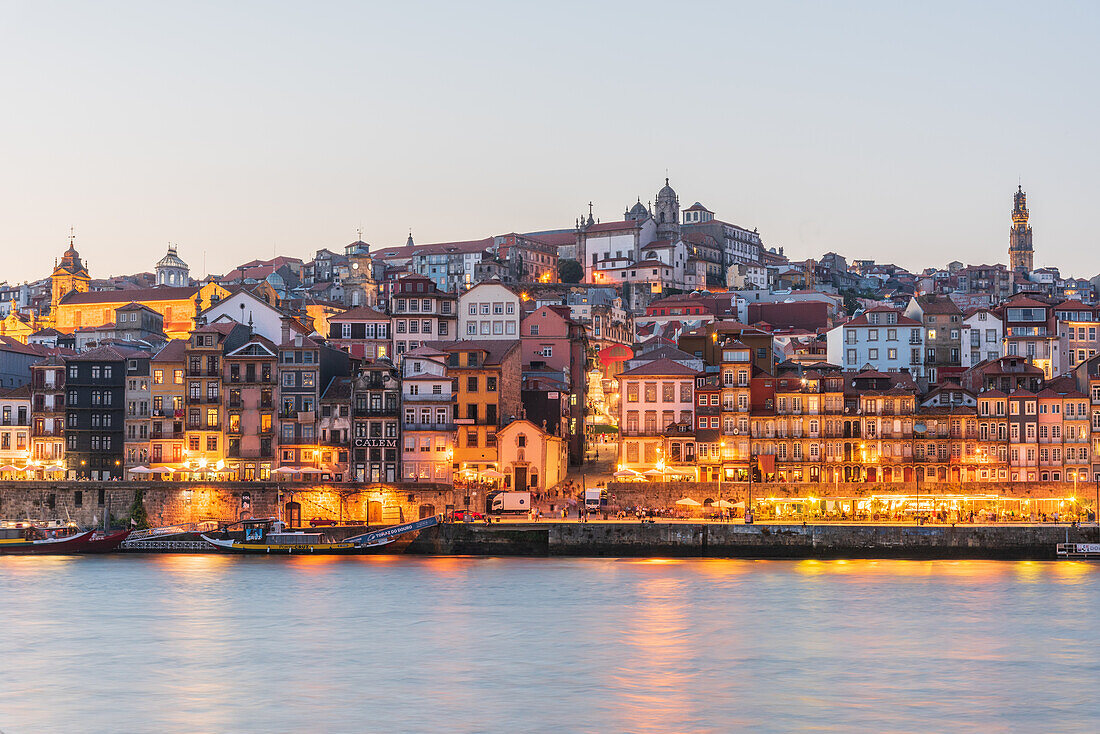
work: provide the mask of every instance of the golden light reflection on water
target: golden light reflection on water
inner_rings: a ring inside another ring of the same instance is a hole
[[[622,729],[632,731],[663,731],[682,717],[691,705],[692,676],[689,659],[692,654],[687,637],[689,622],[683,598],[682,581],[662,576],[642,580],[635,589],[634,614],[624,620],[623,640],[627,655],[611,678],[622,702],[615,710],[623,719]],[[667,559],[646,559],[635,563],[642,566],[665,566],[681,563]]]

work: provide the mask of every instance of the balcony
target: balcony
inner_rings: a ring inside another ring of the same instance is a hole
[[[430,394],[403,394],[402,397],[403,402],[434,402],[432,403],[445,402],[449,403],[455,400],[454,395]]]
[[[401,428],[405,431],[454,431],[456,427],[453,422],[435,423],[415,423],[403,423]]]
[[[396,417],[398,413],[398,408],[394,406],[389,408],[367,408],[357,407],[353,409],[353,416],[358,417]]]
[[[290,420],[303,423],[311,423],[315,421],[316,417],[316,413],[312,411],[282,410],[279,414],[279,419]]]
[[[40,428],[36,428],[31,431],[31,435],[34,437],[53,437],[60,438],[64,435],[62,429],[58,428],[50,429]]]

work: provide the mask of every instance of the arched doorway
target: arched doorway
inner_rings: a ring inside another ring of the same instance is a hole
[[[428,503],[419,505],[419,519],[423,519],[432,516],[436,514],[435,508],[433,504],[426,504]]]

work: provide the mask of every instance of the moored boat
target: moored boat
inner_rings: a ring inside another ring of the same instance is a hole
[[[1100,560],[1100,543],[1059,543],[1056,547],[1056,556],[1061,559],[1096,560]]]
[[[392,543],[403,534],[414,532],[438,523],[438,518],[432,517],[414,522],[370,532],[340,540],[333,539],[322,532],[288,531],[282,522],[271,518],[246,520],[223,527],[223,532],[233,532],[241,537],[216,538],[206,534],[200,537],[220,552],[251,554],[283,554],[350,555],[371,553]],[[241,525],[242,531],[231,531],[237,525]]]
[[[130,529],[112,532],[95,532],[92,537],[88,542],[79,552],[96,554],[101,553],[108,553],[116,551],[122,543],[131,533]]]
[[[79,553],[92,541],[93,531],[80,532],[76,525],[48,525],[42,526],[32,523],[15,522],[4,524],[0,529],[0,555],[46,555]]]

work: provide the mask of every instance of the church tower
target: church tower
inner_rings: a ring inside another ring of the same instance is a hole
[[[680,212],[678,196],[669,184],[667,176],[665,185],[657,194],[654,210],[654,217],[658,223],[657,238],[662,239],[668,239],[674,241],[680,236]]]
[[[82,262],[79,255],[74,246],[75,236],[71,234],[69,247],[62,256],[60,263],[57,263],[51,277],[51,315],[56,318],[58,304],[69,292],[87,292],[90,288],[90,278],[87,268]]]
[[[1014,195],[1014,205],[1012,213],[1013,226],[1010,232],[1009,259],[1010,270],[1028,272],[1033,269],[1033,260],[1032,229],[1028,224],[1029,213],[1026,204],[1026,195],[1022,190],[1022,184]]]

